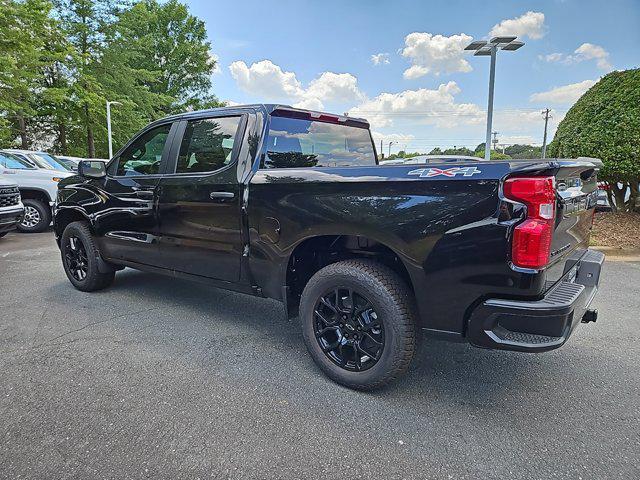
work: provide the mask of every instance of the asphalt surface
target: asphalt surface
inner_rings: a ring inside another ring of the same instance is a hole
[[[638,339],[640,304],[640,262],[607,262],[595,304],[601,313],[597,323],[581,326],[563,349],[539,355],[486,351],[465,345],[425,340],[408,375],[383,391],[369,394],[350,391],[331,382],[320,373],[306,353],[297,321],[285,321],[280,304],[129,269],[117,274],[114,286],[91,295],[74,290],[64,275],[52,233],[33,235],[10,234],[0,241],[0,478],[299,478],[570,479],[640,479],[640,343]]]

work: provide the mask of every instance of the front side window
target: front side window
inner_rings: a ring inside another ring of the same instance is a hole
[[[11,169],[35,169],[35,167],[15,156],[7,153],[0,153],[0,163],[3,167]]]
[[[190,173],[213,172],[231,163],[234,141],[241,117],[230,117],[211,118],[191,121],[188,122],[181,145],[176,169],[176,173]]]
[[[263,168],[286,168],[376,165],[375,155],[369,129],[346,125],[329,123],[302,119],[273,116],[271,119],[267,141],[267,155],[263,163]]]
[[[159,174],[162,154],[171,126],[170,124],[165,124],[147,131],[136,139],[120,156],[118,160],[117,174],[119,176],[148,175]]]

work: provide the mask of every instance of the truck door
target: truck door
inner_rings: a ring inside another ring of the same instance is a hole
[[[166,172],[160,182],[159,191],[159,239],[160,259],[163,267],[180,272],[231,282],[239,281],[242,249],[240,200],[241,192],[237,176],[236,165],[246,118],[241,115],[229,116],[212,116],[182,121],[175,138]]]
[[[169,138],[174,134],[178,124],[169,122],[147,128],[135,137],[129,144],[109,165],[103,188],[107,208],[96,217],[96,222],[99,244],[104,255],[110,258],[154,266],[158,264],[157,259],[158,255],[156,237],[158,224],[157,209],[157,188],[166,160],[170,144]]]

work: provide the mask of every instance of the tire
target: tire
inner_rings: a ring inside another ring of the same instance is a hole
[[[76,289],[87,292],[101,290],[112,284],[115,276],[115,271],[100,274],[98,267],[99,252],[87,223],[79,221],[68,224],[61,237],[60,245],[63,267],[68,278]]]
[[[415,301],[412,293],[404,281],[391,269],[376,262],[358,259],[338,262],[322,268],[308,282],[301,297],[300,314],[304,341],[313,360],[326,375],[336,382],[350,388],[360,390],[372,390],[382,387],[407,371],[412,359],[416,344],[415,321]],[[338,316],[342,310],[346,314]]]
[[[50,225],[52,217],[52,213],[49,206],[40,200],[34,199],[23,199],[22,201],[25,208],[25,213],[21,222],[17,227],[19,231],[27,233],[37,233],[45,231]]]

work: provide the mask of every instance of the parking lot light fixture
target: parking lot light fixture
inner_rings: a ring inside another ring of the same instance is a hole
[[[463,49],[469,51],[474,51],[474,56],[491,56],[489,82],[488,106],[486,131],[485,150],[485,160],[490,160],[490,144],[492,128],[493,107],[494,97],[495,72],[496,56],[498,50],[515,51],[523,46],[524,42],[518,41],[516,36],[498,36],[492,38],[488,41],[481,40],[472,42]]]

